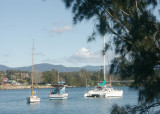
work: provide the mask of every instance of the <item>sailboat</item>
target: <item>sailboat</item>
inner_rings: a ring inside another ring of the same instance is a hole
[[[51,91],[50,92],[49,99],[52,100],[61,100],[69,98],[68,97],[68,93],[65,89],[65,87],[63,83],[60,83],[59,78],[59,71],[58,74],[58,81],[57,85],[53,85],[54,89]]]
[[[31,96],[27,97],[27,102],[31,103],[40,102],[40,99],[37,95],[36,97],[36,92],[33,91],[33,84],[34,70],[34,61],[33,63],[34,57],[33,58],[34,54],[34,41],[33,39],[33,43],[32,56],[32,70],[31,77],[32,79],[32,83],[31,87],[32,85],[31,89],[32,87],[31,92]]]
[[[98,83],[98,86],[95,87],[91,90],[90,90],[84,94],[84,97],[106,97],[104,98],[111,97],[119,97],[123,96],[123,90],[115,90],[111,85],[111,78],[110,81],[110,86],[108,86],[106,85],[105,76],[105,52],[104,54],[104,71],[103,69],[104,73],[104,81],[102,83]],[[104,37],[104,50],[105,48],[105,35]]]

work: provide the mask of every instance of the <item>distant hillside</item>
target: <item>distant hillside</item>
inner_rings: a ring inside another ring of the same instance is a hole
[[[102,66],[91,66],[87,65],[89,66],[79,67],[66,67],[62,65],[54,65],[46,63],[41,63],[43,64],[38,64],[34,65],[35,70],[37,70],[41,72],[49,71],[53,70],[53,69],[58,71],[61,72],[74,72],[82,70],[80,69],[85,69],[89,71],[99,71],[101,67]],[[2,65],[0,65],[0,71],[13,70],[29,71],[33,70],[32,69],[32,66],[22,67],[12,68]],[[106,66],[106,70],[107,72],[109,67],[107,66]]]
[[[11,68],[8,67],[3,65],[2,65],[0,65],[0,71],[5,71]]]

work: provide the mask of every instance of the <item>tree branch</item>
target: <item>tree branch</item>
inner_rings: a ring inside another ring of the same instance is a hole
[[[140,17],[138,13],[138,9],[137,0],[135,0],[136,8],[136,10],[137,14],[139,20],[140,18]]]

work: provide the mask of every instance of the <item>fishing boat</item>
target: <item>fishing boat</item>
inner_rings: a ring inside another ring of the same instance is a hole
[[[58,74],[58,84],[56,85],[51,85],[54,87],[53,90],[50,91],[49,99],[52,100],[63,100],[68,98],[68,93],[65,89],[65,86],[63,82],[61,81],[59,81],[59,72]],[[61,84],[61,82],[62,82],[62,83]]]
[[[65,86],[63,85],[53,85],[54,88],[51,92],[50,90],[50,95],[49,99],[52,100],[61,100],[69,98],[68,97],[68,93],[65,89]]]
[[[34,41],[33,39],[33,43],[32,56],[32,73],[31,74],[32,82],[31,89],[32,87],[31,92],[31,96],[27,97],[27,102],[29,103],[33,103],[40,102],[40,98],[37,96],[36,95],[36,91],[33,91],[33,84],[34,70]]]
[[[110,80],[110,86],[108,86],[106,85],[105,76],[105,52],[104,54],[104,71],[103,69],[104,73],[104,81],[102,83],[98,83],[97,87],[96,85],[92,90],[87,91],[84,95],[84,97],[106,97],[104,98],[111,97],[119,97],[123,96],[123,90],[115,90],[111,85],[111,77]],[[104,51],[105,49],[105,36],[104,38]]]

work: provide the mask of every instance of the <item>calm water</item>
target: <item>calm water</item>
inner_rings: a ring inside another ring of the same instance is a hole
[[[69,96],[67,100],[55,100],[51,101],[47,98],[49,98],[49,93],[50,89],[37,89],[37,95],[41,98],[41,102],[37,104],[27,104],[26,99],[27,96],[30,96],[31,93],[29,89],[19,90],[0,90],[0,114],[94,114],[109,114],[110,112],[110,108],[111,108],[113,104],[123,105],[128,104],[136,104],[137,102],[137,91],[129,89],[128,87],[113,87],[116,89],[122,89],[124,93],[122,98],[84,98],[83,96],[87,88],[81,87],[78,88],[67,88],[68,93],[69,91]]]

